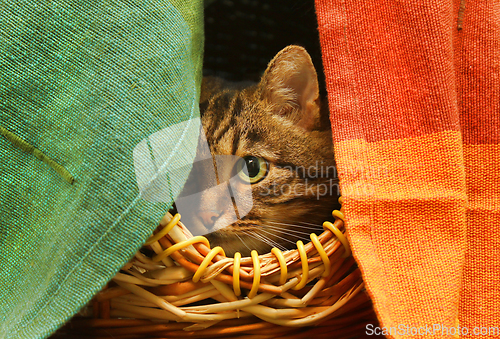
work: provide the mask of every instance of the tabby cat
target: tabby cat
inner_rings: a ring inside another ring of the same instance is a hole
[[[273,247],[282,249],[293,248],[297,240],[309,241],[309,233],[322,231],[322,222],[329,218],[331,210],[337,207],[338,189],[332,145],[331,131],[327,106],[320,101],[317,76],[309,54],[300,46],[288,46],[279,52],[269,64],[259,83],[246,86],[239,84],[231,84],[216,78],[203,78],[200,104],[201,118],[204,135],[201,139],[209,146],[203,148],[200,140],[197,158],[181,196],[181,200],[187,196],[196,197],[188,204],[193,213],[183,214],[183,222],[196,234],[205,234],[212,246],[222,246],[229,257],[238,251],[247,257],[253,248],[263,255]]]

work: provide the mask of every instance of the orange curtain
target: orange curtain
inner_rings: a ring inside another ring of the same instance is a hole
[[[347,228],[354,254],[360,266],[382,328],[391,331],[388,337],[401,338],[411,335],[430,337],[476,337],[480,330],[482,337],[500,337],[494,328],[500,328],[500,47],[500,1],[448,0],[392,1],[316,0],[316,5],[336,155],[343,196]]]

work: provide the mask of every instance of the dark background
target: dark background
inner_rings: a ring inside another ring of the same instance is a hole
[[[232,81],[258,81],[266,68],[268,63],[278,51],[291,44],[296,44],[305,47],[310,54],[316,67],[319,79],[320,91],[324,97],[325,91],[324,79],[315,8],[313,0],[218,0],[209,2],[205,9],[205,42],[204,75],[217,76]]]

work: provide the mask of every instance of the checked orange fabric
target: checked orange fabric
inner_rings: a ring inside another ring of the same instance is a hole
[[[475,337],[479,327],[483,338],[500,336],[494,329],[500,325],[500,1],[442,0],[396,1],[316,0],[316,6],[327,86],[336,155],[343,194],[347,228],[354,254],[362,270],[367,288],[382,326],[403,329],[388,336],[396,338],[405,338],[412,334],[404,331],[416,327],[433,327],[423,338]],[[464,20],[458,19],[460,11]]]

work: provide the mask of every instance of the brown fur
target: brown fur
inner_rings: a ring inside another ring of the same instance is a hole
[[[227,227],[216,230],[207,235],[212,247],[220,244],[229,256],[238,251],[247,256],[252,248],[261,253],[269,251],[271,247],[291,248],[297,240],[309,241],[308,234],[321,232],[321,223],[328,218],[332,209],[336,207],[338,195],[337,186],[333,186],[333,194],[317,194],[323,192],[325,183],[329,187],[336,182],[330,125],[326,106],[320,102],[316,72],[308,54],[302,47],[290,46],[280,52],[270,63],[259,84],[245,86],[230,84],[216,78],[204,78],[202,86],[200,108],[203,128],[212,155],[235,155],[242,158],[250,155],[264,158],[270,164],[267,177],[251,186],[253,201],[253,206],[249,213]],[[208,196],[201,196],[197,210],[202,211],[218,209],[224,204],[218,200],[218,194],[213,192]],[[209,184],[203,173],[205,165],[207,170],[214,165],[215,160],[193,169],[189,177],[203,187],[205,181]],[[187,225],[201,222],[194,215],[193,220],[185,220]],[[217,216],[211,219],[224,218],[226,211],[219,211]],[[185,188],[184,194],[189,193],[189,188]],[[229,202],[230,209],[235,206]],[[310,169],[306,173],[301,169]]]

